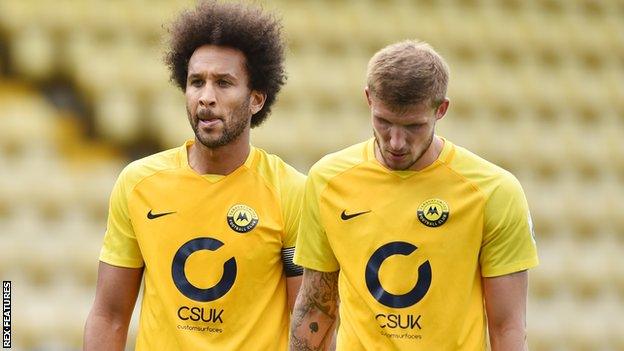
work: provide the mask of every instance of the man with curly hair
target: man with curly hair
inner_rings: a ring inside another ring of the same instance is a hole
[[[111,195],[108,223],[101,254],[95,302],[85,325],[85,350],[124,350],[129,322],[136,300],[141,280],[145,280],[136,350],[287,350],[289,317],[300,282],[302,270],[292,262],[305,177],[278,158],[250,145],[250,129],[261,124],[267,117],[285,78],[284,67],[284,47],[279,20],[255,7],[209,1],[201,3],[193,10],[182,13],[170,28],[170,48],[165,57],[173,81],[185,94],[188,119],[196,137],[180,146],[131,163],[121,173]]]

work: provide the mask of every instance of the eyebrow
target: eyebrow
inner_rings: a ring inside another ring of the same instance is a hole
[[[419,125],[426,125],[427,123],[427,121],[418,120],[411,123],[406,124],[402,124],[405,126]],[[379,115],[373,114],[373,117],[377,119],[379,119],[391,124],[395,124],[396,123],[392,122],[384,117]]]
[[[373,113],[373,117],[377,119],[380,119],[386,121],[388,120],[382,116],[378,115]]]
[[[214,78],[219,79],[225,78],[237,81],[238,79],[233,75],[229,73],[217,73],[212,75]],[[202,73],[193,73],[189,75],[188,79],[190,80],[196,78],[204,78],[206,74]]]

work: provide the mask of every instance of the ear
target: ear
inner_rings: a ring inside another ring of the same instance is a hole
[[[371,94],[367,85],[364,90],[365,92],[366,97],[369,108],[370,108],[372,103],[371,100]]]
[[[250,108],[252,115],[254,115],[260,111],[263,107],[266,100],[266,94],[255,90],[252,90],[250,96]]]
[[[438,106],[435,112],[436,119],[438,120],[444,117],[448,109],[450,102],[451,101],[447,98],[445,98],[442,103]]]

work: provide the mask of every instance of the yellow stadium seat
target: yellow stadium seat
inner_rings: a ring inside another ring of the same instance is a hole
[[[164,148],[171,148],[181,145],[185,140],[193,137],[193,133],[188,120],[183,93],[172,86],[170,86],[153,93],[147,101],[147,114],[144,125],[148,132],[156,136]]]
[[[39,26],[30,25],[18,31],[12,41],[12,45],[10,49],[12,54],[11,61],[12,66],[21,74],[32,79],[40,80],[51,75],[54,65],[54,43],[50,34],[46,29]]]
[[[577,253],[575,256],[581,258],[572,263],[572,274],[570,277],[571,282],[578,300],[588,303],[594,303],[600,300],[607,294],[611,293],[609,287],[613,278],[618,272],[612,265],[612,257],[618,255],[618,247],[617,242],[610,238],[601,238],[599,237],[593,240],[594,244],[588,247],[579,243],[577,247]]]
[[[561,315],[557,313],[562,308],[557,308],[557,304],[547,300],[541,301],[533,298],[528,300],[527,313],[527,327],[528,343],[531,350],[550,350],[554,351],[563,350],[562,345],[564,341],[562,323],[564,320],[565,315]]]
[[[0,4],[0,28],[10,33],[14,33],[28,23],[32,23],[32,19],[29,22],[29,18],[36,13],[36,7],[33,1],[2,1]]]
[[[80,169],[75,171],[75,184],[82,189],[90,189],[90,191],[81,191],[78,195],[76,203],[85,211],[89,214],[98,213],[103,214],[107,213],[108,202],[111,190],[120,171],[125,164],[118,160],[112,160],[108,161],[101,161],[85,165]]]
[[[137,98],[133,92],[120,87],[120,88],[108,90],[101,95],[98,99],[96,108],[95,119],[97,131],[109,140],[123,144],[129,143],[139,135],[142,126],[141,115],[137,102]]]
[[[575,274],[572,270],[572,258],[574,254],[578,253],[577,247],[572,239],[562,236],[555,236],[551,238],[541,238],[537,232],[536,239],[539,249],[540,265],[530,271],[530,285],[532,297],[539,299],[549,300],[554,298],[560,294],[562,290],[566,290],[570,285],[569,279]]]
[[[607,311],[611,313],[606,314],[608,321],[608,329],[609,333],[608,340],[610,346],[612,350],[620,350],[624,349],[624,333],[621,331],[624,330],[624,323],[622,320],[621,316],[624,312],[622,308],[623,303],[621,299],[618,301],[614,301],[609,304],[610,309]],[[620,308],[614,311],[612,306],[620,306]]]
[[[64,350],[80,348],[81,341],[77,334],[83,329],[87,314],[93,300],[93,295],[87,295],[83,292],[68,286],[59,285],[47,290],[46,298],[42,299],[40,293],[23,293],[25,303],[16,303],[15,309],[16,313],[15,320],[20,322],[15,327],[15,335],[20,337],[22,343],[33,348],[49,350]]]

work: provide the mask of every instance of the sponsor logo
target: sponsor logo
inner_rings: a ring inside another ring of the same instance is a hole
[[[214,333],[218,334],[223,333],[223,329],[210,326],[206,326],[186,325],[177,325],[177,329],[180,330],[188,331],[203,332]]]
[[[421,315],[417,315],[385,314],[377,314],[374,318],[378,321],[381,328],[387,328],[394,329],[398,328],[403,329],[422,329],[420,323]]]
[[[351,219],[364,214],[371,212],[371,210],[349,214],[346,213],[346,210],[343,210],[341,214],[341,219],[344,221]]]
[[[242,204],[237,204],[230,208],[227,214],[227,222],[231,229],[239,233],[246,233],[250,231],[255,228],[259,220],[259,219],[255,211],[250,207],[246,205]]]
[[[449,214],[449,208],[446,202],[442,200],[438,199],[430,199],[423,202],[418,208],[417,212],[417,216],[420,222],[425,225],[429,227],[437,227],[442,225],[448,220]]]
[[[171,212],[157,213],[153,214],[151,208],[150,210],[147,214],[147,218],[151,220],[164,216],[175,213],[177,212]]]
[[[188,258],[197,251],[204,250],[214,251],[224,245],[221,241],[208,237],[201,237],[190,240],[180,247],[173,258],[172,267],[172,277],[175,285],[182,294],[190,299],[200,302],[207,302],[217,300],[226,294],[231,288],[235,281],[237,273],[236,259],[232,257],[223,264],[223,275],[217,284],[212,287],[205,289],[199,288],[193,285],[188,279],[185,272],[185,265]]]
[[[193,307],[183,306],[178,309],[177,314],[179,319],[184,320],[198,321],[218,323],[224,323],[222,316],[224,310],[222,309],[218,310],[213,308],[208,309],[201,307]]]
[[[379,302],[387,307],[396,308],[403,308],[411,306],[419,302],[427,293],[431,284],[432,276],[431,266],[428,260],[421,264],[418,268],[418,279],[415,285],[407,294],[397,295],[387,292],[382,286],[379,277],[379,270],[383,262],[389,257],[396,255],[409,255],[417,249],[415,245],[405,242],[397,241],[385,244],[378,248],[371,256],[366,266],[365,275],[366,286],[373,297]]]
[[[399,333],[389,333],[382,329],[380,335],[384,336],[389,339],[402,339],[419,340],[423,338],[423,336],[419,334],[413,334],[405,332]]]

